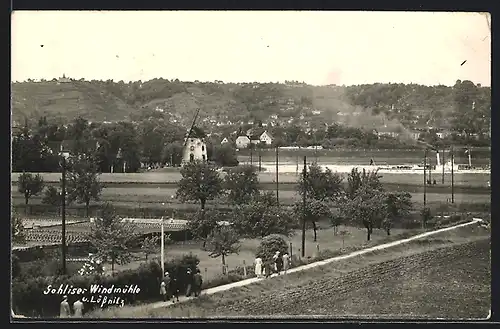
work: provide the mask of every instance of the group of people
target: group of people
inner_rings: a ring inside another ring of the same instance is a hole
[[[273,272],[279,274],[283,271],[285,275],[290,266],[290,258],[288,254],[284,253],[283,255],[277,250],[273,257],[271,261],[263,261],[262,258],[258,257],[255,260],[255,273],[258,278],[264,277],[268,278]]]
[[[177,277],[172,275],[167,271],[166,271],[160,283],[160,294],[162,297],[163,301],[168,301],[172,298],[173,302],[177,301],[178,303],[182,287]],[[193,272],[191,268],[187,268],[186,273],[186,279],[187,281],[185,295],[189,298],[193,293],[196,298],[201,294],[201,289],[203,280],[199,269],[198,268]]]
[[[60,317],[63,318],[71,317],[72,315],[77,318],[82,317],[83,311],[83,304],[81,300],[77,299],[73,304],[73,315],[68,301],[68,296],[64,295],[66,296],[63,296],[63,300],[60,305]]]

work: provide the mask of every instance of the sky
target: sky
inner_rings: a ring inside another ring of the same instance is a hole
[[[144,81],[155,78],[176,79],[184,81],[265,82],[303,81],[313,85],[348,85],[369,83],[415,83],[427,85],[452,85],[459,79],[490,86],[491,76],[491,32],[488,25],[488,13],[377,12],[252,11],[33,11],[17,11],[12,14],[11,45],[12,57],[12,81],[58,78],[64,74],[68,77],[103,80]]]

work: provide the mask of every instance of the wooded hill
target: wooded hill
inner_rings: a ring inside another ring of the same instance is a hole
[[[458,80],[454,87],[441,86],[425,86],[413,84],[378,84],[350,86],[312,86],[296,82],[276,83],[258,83],[184,82],[177,80],[155,79],[148,81],[124,82],[64,79],[54,79],[50,81],[39,81],[16,82],[12,84],[12,108],[13,120],[21,124],[25,118],[34,119],[44,116],[65,123],[79,116],[94,121],[138,120],[144,111],[157,109],[183,125],[189,125],[196,109],[201,107],[200,118],[222,122],[237,122],[250,120],[268,122],[273,114],[278,116],[277,122],[285,122],[290,118],[304,117],[323,122],[339,122],[352,126],[372,126],[379,129],[389,122],[399,122],[409,129],[428,126],[450,129],[455,110],[461,107],[467,112],[474,107],[482,121],[478,125],[490,125],[486,121],[490,119],[491,89],[470,82]]]

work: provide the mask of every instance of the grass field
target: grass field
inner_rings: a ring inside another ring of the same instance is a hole
[[[92,317],[110,318],[125,317],[129,318],[194,317],[200,318],[237,317],[264,317],[277,318],[290,316],[338,318],[360,317],[373,318],[395,318],[416,319],[420,318],[469,319],[485,318],[490,308],[491,289],[490,250],[490,231],[477,226],[471,226],[445,232],[406,244],[333,263],[328,265],[267,280],[192,300],[166,308],[153,310],[148,305],[96,311],[85,316]]]
[[[315,256],[317,252],[326,249],[334,251],[344,248],[359,246],[370,246],[376,244],[381,240],[387,237],[386,233],[382,230],[374,230],[370,243],[366,241],[366,230],[354,227],[344,226],[340,226],[338,230],[345,230],[349,233],[344,237],[344,244],[341,236],[335,236],[332,229],[326,224],[318,223],[317,242],[313,242],[313,231],[309,228],[306,232],[306,258]],[[200,267],[205,280],[210,280],[222,275],[222,263],[220,258],[211,258],[208,252],[201,249],[202,242],[189,241],[186,243],[176,243],[166,247],[165,254],[166,259],[174,258],[186,254],[192,253],[198,256],[200,260]],[[257,248],[260,243],[260,239],[242,239],[239,253],[230,255],[226,257],[226,264],[229,270],[245,265],[251,265],[255,258],[255,253]],[[141,263],[145,262],[145,255],[139,251],[133,252],[133,261],[127,264],[114,266],[116,271],[137,268]],[[293,236],[285,239],[288,244],[292,243],[292,255],[299,255],[301,246],[301,235],[298,229]],[[88,225],[76,224],[72,225],[68,225],[66,229],[69,234],[78,234],[87,233],[89,229]],[[393,229],[391,235],[395,236],[409,230],[399,229]],[[160,257],[160,252],[148,256],[148,260],[155,257]],[[58,230],[53,227],[45,231]]]
[[[154,184],[163,185],[176,184],[181,178],[180,172],[147,172],[145,173],[104,173],[100,175],[100,181],[109,186],[116,184],[138,185],[143,184]],[[381,183],[405,185],[423,185],[423,174],[404,174],[382,173]],[[470,186],[487,187],[487,182],[491,180],[490,175],[485,173],[475,174],[457,174],[454,175],[454,185],[459,186]],[[281,173],[278,177],[279,183],[296,183],[299,177],[294,173]],[[259,180],[261,184],[272,183],[276,181],[276,177],[275,173],[260,172],[259,175]],[[48,183],[59,183],[61,178],[61,173],[42,173],[43,180]],[[439,186],[441,184],[442,174],[438,172],[432,172],[431,178],[436,180]],[[16,185],[20,173],[11,173],[11,177],[12,185]],[[445,185],[451,185],[451,174],[446,173],[445,176]]]
[[[114,204],[122,204],[126,203],[135,205],[139,207],[149,204],[158,204],[165,203],[168,207],[177,209],[194,207],[198,206],[188,203],[183,203],[172,197],[176,191],[175,187],[150,188],[146,186],[138,187],[108,187],[104,188],[100,199],[104,202],[111,202]],[[491,198],[491,192],[479,189],[457,189],[455,191],[455,201],[458,203],[466,202],[471,203],[481,203],[490,202]],[[451,190],[439,188],[434,189],[430,188],[426,192],[427,201],[432,202],[445,202],[451,198]],[[280,190],[279,193],[280,201],[284,204],[291,204],[300,198],[294,189]],[[14,204],[24,204],[24,197],[17,191],[16,187],[12,186],[12,198]],[[423,202],[423,189],[415,189],[416,192],[411,193],[413,202]],[[35,196],[30,199],[30,204],[40,204],[42,196]],[[208,204],[228,204],[224,197],[219,200],[209,201]],[[406,189],[396,189],[399,190],[408,190]],[[276,192],[271,189],[269,191]]]

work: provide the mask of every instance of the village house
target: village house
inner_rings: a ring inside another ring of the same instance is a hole
[[[250,143],[250,141],[249,137],[245,135],[240,135],[242,136],[238,136],[236,140],[236,147],[239,149],[247,148]]]
[[[412,132],[411,131],[410,136],[413,140],[418,140],[420,136],[420,132]]]
[[[267,145],[271,145],[274,140],[273,136],[267,131],[264,131],[260,136],[259,138],[260,142],[265,144]]]
[[[221,142],[221,146],[222,145],[229,143],[229,139],[226,137],[224,137]]]

